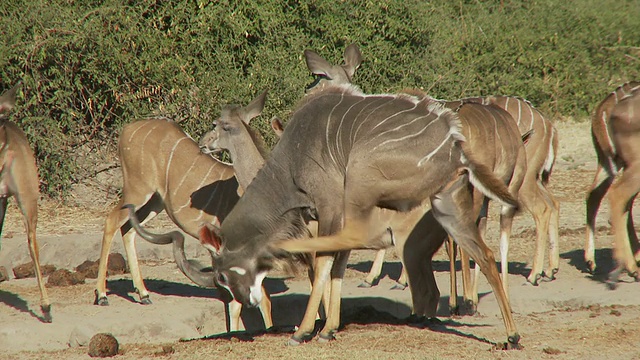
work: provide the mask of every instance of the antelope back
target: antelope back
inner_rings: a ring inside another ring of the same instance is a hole
[[[614,108],[622,98],[630,94],[640,87],[640,82],[633,81],[624,84],[618,87],[600,102],[593,115],[591,127],[594,144],[599,157],[600,158],[615,158],[616,153],[612,138],[609,132],[609,118]],[[604,164],[609,163],[601,159],[600,162]]]
[[[612,110],[609,123],[614,141],[614,145],[622,141],[634,141],[636,146],[635,149],[640,149],[640,85],[629,93],[619,99],[618,103]],[[636,158],[640,156],[640,152],[633,154],[625,154],[626,157],[632,156]]]
[[[15,106],[16,95],[20,82],[0,96],[0,161],[2,161],[2,178],[0,188],[4,195],[15,195],[23,208],[31,208],[27,210],[32,213],[36,213],[37,200],[39,196],[39,183],[35,157],[24,132],[14,123],[8,120],[8,112]],[[6,155],[9,150],[12,154],[10,163],[5,163],[7,160]]]
[[[162,197],[166,207],[170,208],[169,215],[175,215],[179,209],[194,208],[215,216],[222,220],[237,201],[238,185],[231,166],[200,152],[198,144],[185,133],[176,123],[163,119],[147,119],[125,125],[121,133],[118,148],[124,178],[123,193],[137,192],[142,195],[157,193]],[[197,228],[194,233],[189,235],[197,237]]]
[[[473,103],[463,103],[457,110],[462,126],[462,133],[465,138],[465,151],[474,154],[474,159],[493,170],[496,175],[502,177],[503,181],[508,182],[510,178],[519,154],[524,150],[519,130],[510,114],[498,106],[492,105],[484,105]]]

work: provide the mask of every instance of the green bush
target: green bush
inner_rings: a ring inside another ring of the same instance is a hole
[[[340,62],[344,48],[353,41],[360,45],[365,61],[354,79],[366,92],[392,92],[411,87],[422,88],[434,97],[451,99],[466,96],[497,94],[517,95],[527,98],[550,115],[586,118],[598,102],[619,83],[640,77],[640,8],[634,1],[590,0],[571,2],[556,0],[528,1],[401,1],[329,0],[305,1],[202,1],[151,0],[122,2],[113,0],[93,1],[56,0],[44,1],[5,0],[0,5],[3,27],[0,31],[0,89],[6,89],[22,78],[23,90],[12,118],[23,126],[36,150],[44,194],[64,199],[71,185],[88,175],[73,155],[77,149],[113,149],[121,125],[155,113],[172,117],[195,137],[207,130],[224,103],[246,103],[264,89],[270,89],[266,110],[258,127],[273,142],[266,119],[274,115],[285,117],[301,97],[305,86],[312,81],[302,59],[302,50],[312,48],[331,61]]]

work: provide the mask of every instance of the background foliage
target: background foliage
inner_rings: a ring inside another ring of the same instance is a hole
[[[312,79],[302,59],[302,50],[312,48],[331,61],[340,62],[346,44],[359,43],[365,60],[354,81],[366,92],[391,92],[410,87],[422,88],[434,97],[450,99],[467,96],[501,94],[524,96],[550,116],[570,116],[585,120],[597,103],[620,83],[640,77],[640,7],[634,0],[585,0],[577,2],[558,0],[522,1],[497,0],[485,1],[459,0],[350,1],[170,0],[121,1],[117,0],[5,0],[0,3],[0,90],[7,89],[22,78],[22,91],[12,117],[26,131],[37,154],[44,194],[63,199],[72,185],[102,170],[98,164],[89,169],[79,158],[97,151],[113,151],[121,125],[146,116],[160,114],[175,118],[195,139],[208,128],[224,103],[247,103],[264,89],[271,90],[266,109],[256,126],[272,140],[267,120],[275,114],[285,118]]]

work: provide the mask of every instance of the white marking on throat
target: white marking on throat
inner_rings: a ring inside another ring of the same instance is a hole
[[[259,273],[256,277],[254,284],[250,288],[250,305],[256,306],[261,303],[262,297],[262,283],[268,272],[264,271]]]

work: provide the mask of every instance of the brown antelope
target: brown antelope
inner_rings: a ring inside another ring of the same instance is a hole
[[[611,158],[604,164],[617,164],[617,169],[623,169],[622,175],[612,185],[608,195],[610,206],[611,225],[614,235],[614,258],[616,262],[616,267],[610,274],[607,284],[612,290],[616,287],[620,273],[626,270],[636,281],[640,281],[637,264],[633,251],[637,251],[638,237],[635,231],[631,211],[635,199],[640,189],[640,87],[636,87],[628,94],[619,98],[618,102],[611,110],[607,126],[611,140],[609,144],[615,157]]]
[[[595,221],[602,200],[612,184],[618,172],[624,168],[625,164],[615,145],[610,124],[610,117],[618,103],[640,89],[640,82],[633,81],[621,85],[611,93],[597,106],[592,119],[591,128],[592,138],[597,156],[597,167],[593,182],[588,193],[586,201],[586,217],[587,229],[584,250],[584,258],[589,270],[594,273],[596,268],[595,255]],[[633,220],[631,214],[628,218],[629,224],[629,229],[633,229]]]
[[[298,252],[321,251],[316,258],[316,273],[313,289],[323,289],[330,272],[332,280],[340,283],[343,273],[342,259],[323,253],[370,247],[369,239],[380,236],[369,228],[369,219],[376,207],[406,212],[430,200],[435,219],[478,263],[491,284],[500,305],[508,335],[508,348],[518,347],[519,337],[492,253],[479,236],[473,216],[473,203],[468,187],[470,183],[487,195],[505,205],[516,208],[517,202],[502,181],[494,177],[490,169],[479,163],[462,135],[464,131],[457,115],[429,98],[421,99],[405,95],[364,95],[356,86],[323,84],[319,81],[316,89],[299,104],[271,156],[233,209],[222,223],[221,227],[202,239],[215,257],[213,274],[207,274],[193,268],[189,262],[180,260],[185,272],[195,274],[230,290],[235,299],[245,304],[256,306],[262,297],[259,286],[276,259],[289,257],[287,251]],[[307,235],[302,214],[309,211],[317,215],[320,238],[292,240]],[[306,324],[307,315],[293,338],[296,343],[310,336],[313,327]],[[320,335],[330,339],[339,323],[332,323],[321,331]],[[348,79],[355,69],[348,60],[342,75]],[[327,79],[337,80],[340,74],[333,74],[331,66],[324,72]],[[339,300],[331,291],[330,310],[339,306]],[[315,298],[313,291],[309,303],[320,303]],[[184,260],[184,249],[175,252]],[[309,53],[305,53],[310,70]]]
[[[3,142],[0,149],[0,161],[2,168],[0,175],[0,235],[1,233],[8,202],[8,197],[14,196],[22,214],[26,230],[30,254],[33,263],[41,297],[40,305],[43,315],[42,322],[52,322],[51,306],[44,283],[39,261],[39,249],[36,238],[37,215],[39,192],[39,181],[34,153],[31,149],[24,132],[15,124],[8,120],[7,112],[15,106],[16,93],[20,85],[18,84],[0,96],[0,141]]]
[[[106,283],[108,254],[115,234],[120,229],[134,286],[142,304],[151,304],[149,293],[145,287],[139,267],[134,242],[135,234],[128,221],[128,211],[122,206],[129,203],[137,210],[137,214],[145,223],[164,210],[178,227],[191,236],[198,238],[199,230],[204,223],[221,223],[238,200],[238,182],[242,187],[248,184],[238,181],[247,177],[240,176],[236,179],[233,167],[201,152],[197,143],[186,134],[176,123],[163,119],[148,119],[125,125],[121,133],[118,150],[123,174],[122,197],[106,218],[96,289],[95,304],[108,305]],[[252,118],[258,116],[263,109],[266,93],[262,93],[247,107],[228,106],[223,109],[222,116],[237,116],[248,122]],[[232,332],[238,329],[241,306],[239,302],[230,302],[227,329]],[[260,308],[266,328],[272,327],[270,299],[265,293]]]

